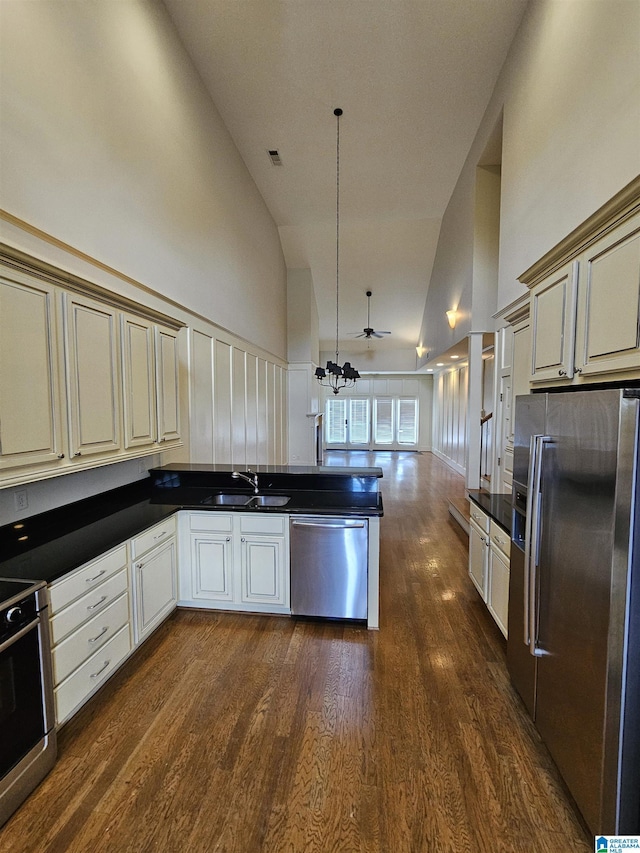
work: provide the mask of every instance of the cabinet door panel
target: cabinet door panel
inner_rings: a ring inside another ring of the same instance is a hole
[[[533,331],[532,346],[531,379],[535,381],[573,378],[574,362],[577,262],[566,265],[544,282],[534,288],[532,295],[532,325]]]
[[[136,589],[135,626],[136,643],[145,638],[164,618],[175,606],[177,601],[176,586],[176,552],[175,539],[168,543],[149,553],[135,564]]]
[[[180,441],[179,395],[179,369],[176,333],[165,329],[158,329],[156,342],[158,408],[158,442]]]
[[[123,367],[125,448],[151,446],[155,443],[156,433],[155,383],[154,374],[154,330],[151,324],[137,318],[123,317],[122,328]]]
[[[618,233],[604,242],[599,242],[591,253],[586,256],[580,278],[580,314],[584,316],[584,326],[578,343],[577,352],[581,372],[585,374],[640,368],[640,227],[636,221],[635,227],[631,226],[626,230],[631,232],[622,236]]]
[[[487,604],[490,611],[503,634],[507,636],[508,613],[509,579],[510,572],[508,559],[499,551],[491,547],[489,589]]]
[[[242,539],[242,598],[245,603],[277,603],[284,604],[283,576],[284,572],[284,550],[285,544],[284,537],[273,537],[265,538],[247,537]]]
[[[209,536],[203,537],[192,536],[191,545],[192,573],[192,587],[191,594],[194,599],[231,602],[234,597],[232,563],[232,544],[230,536]]]
[[[106,306],[76,297],[65,295],[67,324],[67,350],[72,452],[73,457],[119,452],[121,446],[120,429],[120,386],[118,366],[118,347],[116,313]]]
[[[486,600],[486,588],[488,557],[487,534],[481,530],[472,520],[470,524],[469,543],[469,573],[471,578],[484,600]]]
[[[31,284],[1,279],[0,287],[0,469],[29,465],[58,464],[63,452],[59,392],[55,314],[55,292],[52,287],[35,281]]]

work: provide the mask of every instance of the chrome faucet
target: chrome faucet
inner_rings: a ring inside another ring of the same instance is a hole
[[[258,477],[258,473],[252,472],[248,467],[247,471],[247,475],[237,471],[233,471],[231,475],[233,479],[242,479],[249,483],[254,489],[254,495],[259,493]]]

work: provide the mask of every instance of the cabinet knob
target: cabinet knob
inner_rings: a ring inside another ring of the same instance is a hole
[[[246,540],[243,536],[241,539],[241,542],[245,542]]]
[[[226,537],[226,541],[228,542],[231,541],[231,537]]]
[[[576,367],[574,367],[574,373],[579,374],[583,373],[582,372],[582,368]]]
[[[559,376],[565,376],[567,375],[567,371],[560,369],[558,372]]]
[[[63,453],[59,454],[57,456],[58,459],[61,459],[65,458],[65,454]]]
[[[82,451],[78,451],[74,453],[74,457],[80,457],[82,455],[81,452]]]

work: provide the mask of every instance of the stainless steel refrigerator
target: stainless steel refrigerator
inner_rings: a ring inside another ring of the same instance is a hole
[[[602,390],[534,394],[516,398],[513,496],[514,514],[507,658],[510,674],[589,828],[596,834],[640,834],[640,429],[640,388],[610,388]]]

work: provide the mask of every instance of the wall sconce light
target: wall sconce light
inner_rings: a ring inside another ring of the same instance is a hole
[[[446,311],[446,314],[450,328],[453,329],[455,328],[457,316],[457,312],[454,308]]]

